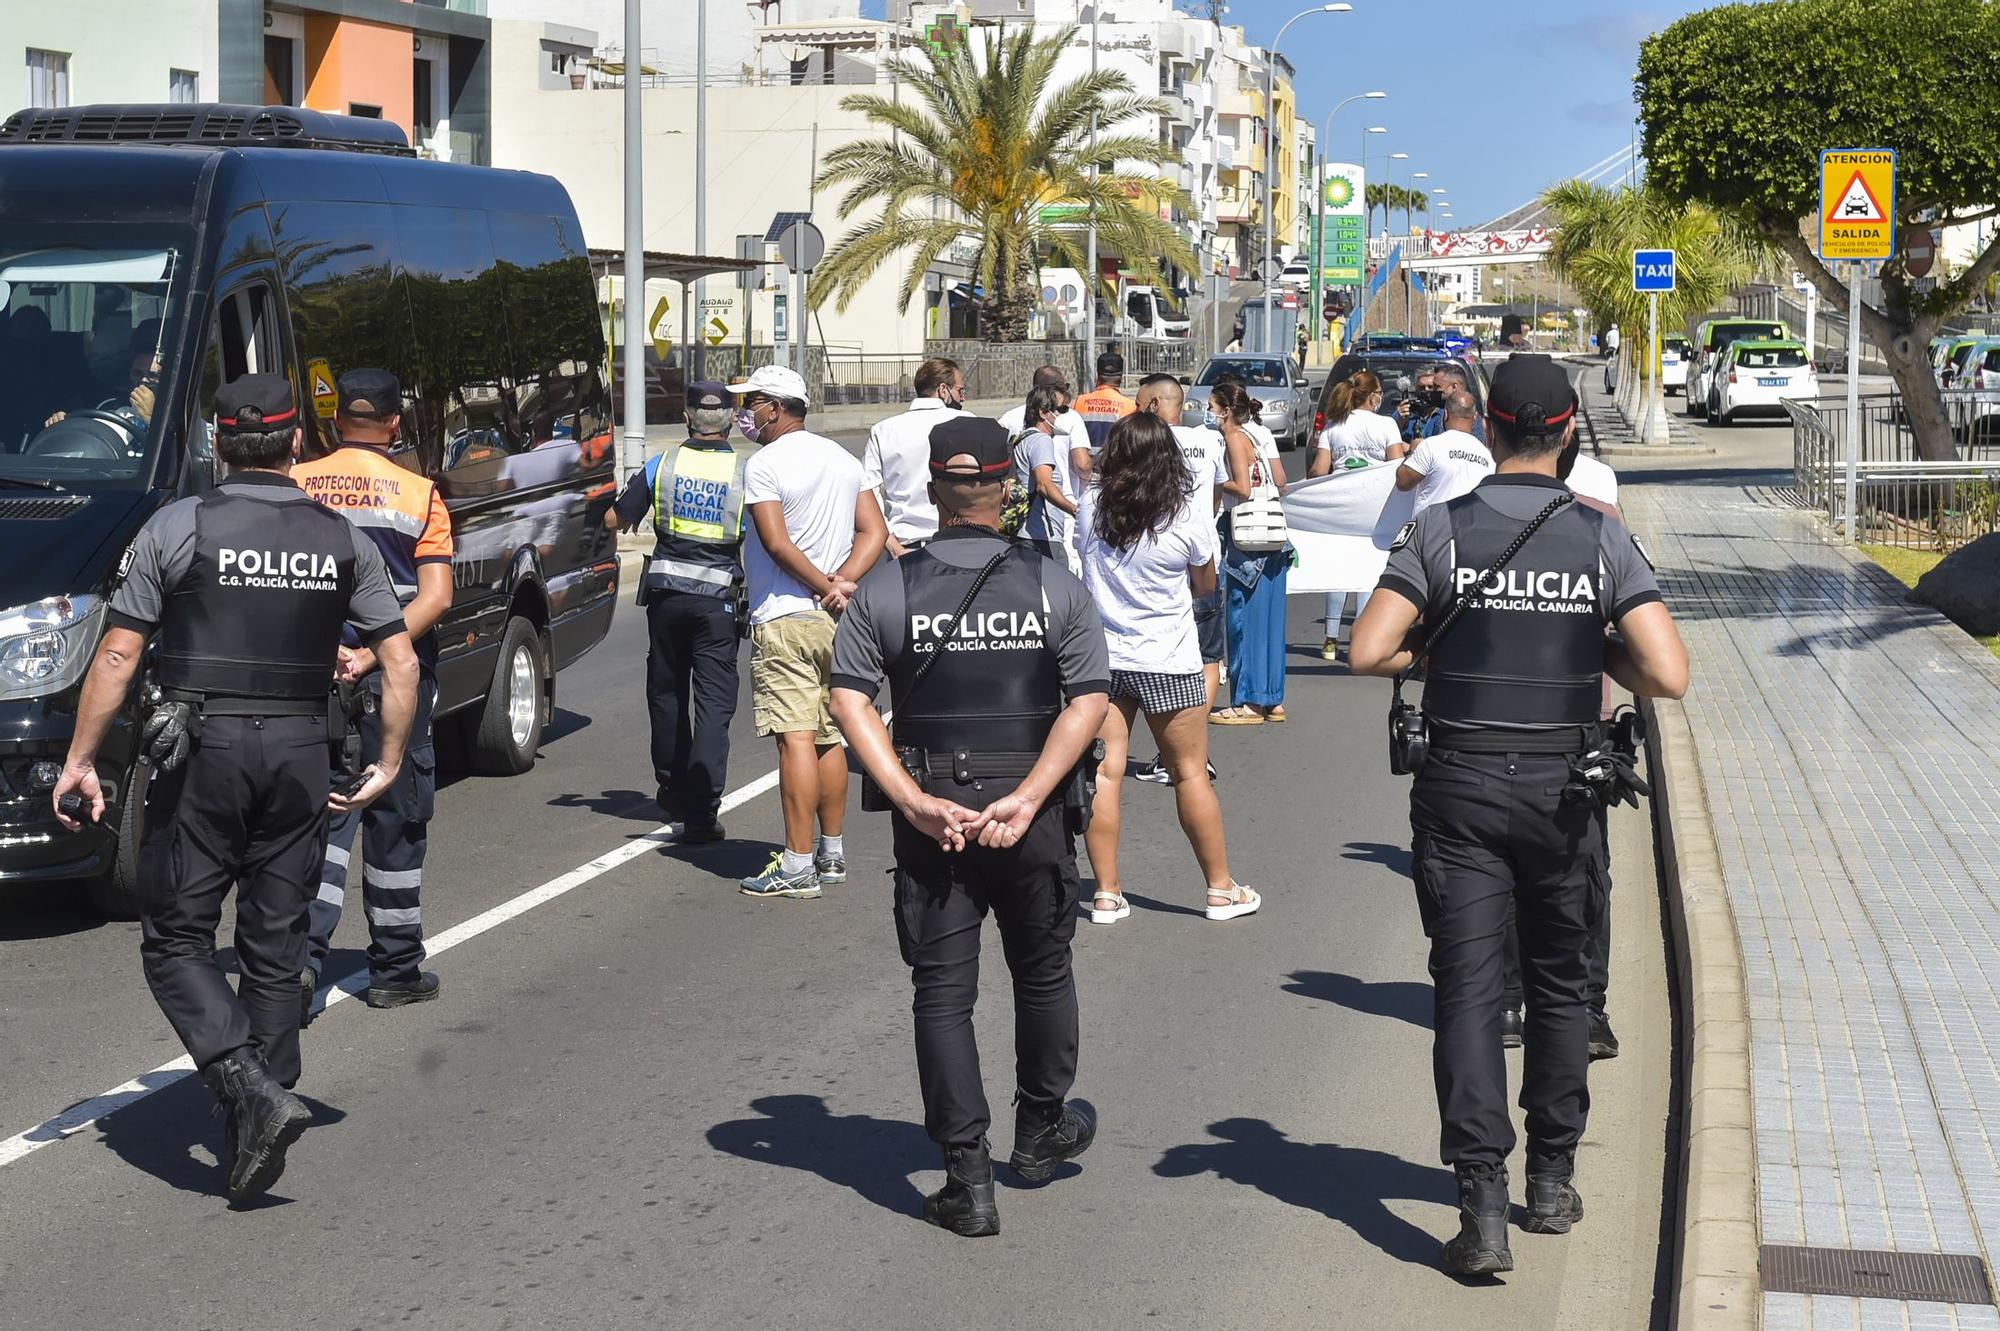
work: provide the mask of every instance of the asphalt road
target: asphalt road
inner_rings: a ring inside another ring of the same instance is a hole
[[[1460,1285],[1436,1269],[1437,1242],[1455,1229],[1451,1174],[1438,1164],[1424,949],[1409,885],[1406,791],[1381,752],[1386,686],[1318,661],[1318,597],[1294,597],[1288,725],[1212,732],[1235,874],[1267,895],[1262,915],[1219,926],[1200,918],[1201,885],[1164,788],[1128,783],[1125,875],[1135,914],[1112,929],[1080,924],[1076,950],[1084,1025],[1079,1092],[1103,1114],[1097,1145],[1063,1178],[1034,1189],[1003,1173],[1001,1237],[972,1243],[926,1227],[916,1216],[939,1165],[924,1135],[909,1038],[909,991],[890,925],[886,817],[851,813],[849,883],[812,902],[747,900],[733,880],[762,866],[778,830],[771,750],[738,710],[728,844],[686,851],[654,842],[641,691],[644,624],[622,607],[609,640],[559,679],[557,720],[534,772],[514,779],[456,779],[441,792],[425,895],[442,1001],[384,1013],[343,1001],[305,1033],[305,1093],[318,1115],[271,1198],[236,1213],[217,1195],[220,1127],[199,1079],[151,1076],[162,1088],[67,1136],[35,1125],[171,1061],[181,1052],[140,979],[135,925],[98,923],[59,898],[0,897],[0,1134],[28,1134],[0,1146],[0,1327],[440,1327],[933,1328],[939,1325],[1256,1328],[1323,1326],[1645,1327],[1653,1308],[1671,1050],[1649,824],[1630,810],[1614,818],[1617,929],[1612,1006],[1626,1054],[1597,1068],[1579,1179],[1590,1217],[1568,1238],[1514,1235],[1519,1271],[1494,1285]],[[980,1007],[998,1150],[1011,1132],[1008,988],[992,932]],[[336,938],[335,973],[360,966],[366,928],[355,911]]]

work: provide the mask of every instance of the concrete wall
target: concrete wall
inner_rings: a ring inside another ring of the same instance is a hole
[[[99,102],[167,102],[169,95],[169,71],[176,68],[198,72],[198,97],[211,101],[217,94],[214,59],[204,23],[203,0],[0,0],[0,117],[25,105],[27,86],[25,62],[28,47],[68,54],[71,105]]]
[[[707,253],[732,256],[737,233],[764,235],[777,211],[811,210],[831,249],[850,227],[838,214],[838,195],[814,195],[810,184],[815,164],[837,145],[880,133],[838,104],[852,87],[713,87],[708,95],[708,182]],[[622,90],[545,91],[539,87],[541,24],[495,21],[493,44],[493,165],[553,175],[569,189],[590,247],[619,248],[623,245]],[[643,92],[646,249],[680,253],[695,252],[695,93],[690,87],[670,87]],[[824,341],[835,359],[856,355],[920,355],[929,329],[925,295],[920,289],[906,312],[895,299],[906,268],[899,259],[884,267],[844,313],[829,306],[817,313],[811,332],[815,344]],[[723,317],[730,345],[742,342],[742,296],[731,277],[708,282],[709,317]],[[773,263],[751,314],[755,341],[769,342],[779,267]],[[681,300],[677,284],[650,284],[647,307],[668,295],[677,338]]]

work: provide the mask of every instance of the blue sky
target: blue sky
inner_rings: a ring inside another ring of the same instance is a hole
[[[1633,132],[1632,80],[1640,39],[1681,15],[1709,5],[1675,0],[1425,0],[1352,0],[1353,12],[1310,16],[1293,25],[1282,48],[1297,70],[1301,109],[1318,127],[1336,102],[1353,93],[1376,89],[1390,94],[1385,100],[1354,103],[1339,112],[1329,143],[1329,160],[1356,160],[1364,128],[1380,124],[1391,132],[1368,137],[1370,179],[1381,179],[1384,152],[1408,151],[1411,160],[1394,164],[1399,182],[1408,171],[1429,171],[1425,187],[1444,187],[1452,204],[1453,226],[1473,226],[1527,200],[1548,184],[1576,173],[1625,146]],[[1225,22],[1242,26],[1251,42],[1267,42],[1308,0],[1232,0]],[[1182,9],[1206,14],[1202,0],[1178,0]],[[863,0],[864,13],[880,16],[883,0]]]

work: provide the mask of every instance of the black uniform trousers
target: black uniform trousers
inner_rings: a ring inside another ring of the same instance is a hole
[[[1608,897],[1612,884],[1608,830],[1608,809],[1600,808],[1598,812],[1603,851],[1602,880],[1606,903],[1592,932],[1590,945],[1586,953],[1587,971],[1587,1006],[1590,1012],[1601,1015],[1606,1012],[1607,1002],[1611,921]],[[1513,914],[1510,906],[1504,958],[1503,1009],[1519,1010],[1524,1002],[1518,935]]]
[[[149,987],[198,1068],[253,1043],[276,1078],[289,1088],[300,1079],[298,976],[306,958],[307,910],[325,847],[329,777],[327,724],[323,716],[240,717],[209,714],[191,756],[173,773],[155,773],[147,791],[141,858],[142,957]],[[216,959],[215,938],[224,899],[233,885],[238,890],[234,947],[240,992],[233,991]]]
[[[308,966],[321,975],[340,918],[355,844],[361,846],[363,904],[370,940],[367,952],[371,982],[398,985],[418,979],[424,957],[421,886],[428,845],[428,824],[435,812],[436,762],[431,720],[437,689],[434,672],[427,666],[420,672],[413,720],[403,764],[390,786],[365,809],[334,816],[329,824],[324,860],[309,914]],[[363,678],[362,714],[357,723],[363,766],[380,760],[382,675],[378,670]]]
[[[1569,767],[1563,756],[1433,751],[1412,788],[1413,874],[1434,985],[1434,1076],[1442,1120],[1441,1156],[1446,1165],[1503,1165],[1516,1140],[1506,1103],[1506,1072],[1500,1032],[1504,938],[1510,905],[1518,920],[1527,1013],[1521,1107],[1525,1112],[1531,1159],[1574,1152],[1589,1111],[1585,951],[1605,902],[1602,873],[1602,824],[1594,811],[1561,799]]]
[[[1016,845],[1000,850],[970,845],[951,855],[897,816],[892,819],[896,861],[894,911],[902,959],[912,968],[916,1052],[928,1135],[942,1145],[968,1145],[982,1140],[990,1125],[972,1019],[977,994],[981,927],[990,908],[997,920],[1015,995],[1016,1078],[1020,1101],[1046,1109],[1062,1104],[1075,1078],[1079,1044],[1079,1021],[1071,954],[1080,888],[1073,842],[1060,803],[1044,807]]]
[[[652,757],[660,806],[668,818],[700,826],[716,822],[725,788],[730,726],[738,701],[738,639],[732,602],[726,599],[670,590],[653,591],[646,606],[651,640],[646,670]]]

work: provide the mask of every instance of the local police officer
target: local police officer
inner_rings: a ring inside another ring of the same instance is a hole
[[[355,368],[339,378],[335,425],[342,447],[294,469],[293,478],[307,495],[342,514],[372,541],[385,562],[421,667],[408,759],[390,792],[366,810],[335,817],[328,833],[320,884],[312,906],[307,963],[298,978],[302,1025],[309,1018],[310,1006],[341,914],[353,847],[361,841],[364,908],[369,932],[369,983],[362,997],[371,1008],[387,1008],[434,999],[440,991],[439,977],[420,968],[424,958],[421,883],[435,801],[435,759],[431,730],[438,652],[433,628],[452,604],[454,541],[450,517],[436,484],[390,456],[400,439],[401,393],[399,380],[385,369]],[[358,733],[361,763],[372,762],[381,745],[381,682],[375,654],[349,630],[339,651],[338,677],[360,707],[352,720]]]
[[[912,970],[917,1058],[928,1134],[943,1147],[947,1182],[925,1202],[925,1220],[966,1237],[996,1234],[999,1226],[987,1132],[990,1121],[972,1028],[981,924],[989,908],[997,917],[1015,990],[1017,1107],[1012,1168],[1036,1181],[1090,1146],[1096,1121],[1087,1104],[1065,1102],[1077,1066],[1078,1018],[1070,954],[1080,888],[1072,839],[1087,803],[1081,784],[1085,754],[1106,712],[1110,668],[1101,620],[1083,587],[1062,565],[997,535],[1003,492],[1013,465],[1008,432],[994,421],[961,417],[935,427],[930,440],[930,493],[940,512],[940,531],[922,551],[867,574],[843,614],[833,649],[831,709],[859,760],[894,809],[895,909],[901,953]],[[886,679],[894,715],[894,741],[873,706]]]
[[[1442,1159],[1457,1171],[1462,1231],[1443,1248],[1446,1267],[1462,1275],[1510,1270],[1506,1159],[1514,1144],[1501,1043],[1502,936],[1511,899],[1517,911],[1528,1008],[1522,1104],[1529,1138],[1524,1229],[1565,1233],[1583,1212],[1571,1177],[1588,1107],[1585,949],[1605,901],[1601,878],[1600,766],[1581,761],[1601,746],[1600,675],[1606,672],[1637,695],[1679,697],[1687,686],[1687,658],[1643,553],[1620,521],[1578,505],[1557,476],[1559,455],[1574,436],[1575,397],[1564,371],[1545,355],[1516,355],[1496,371],[1488,406],[1497,471],[1467,496],[1427,509],[1398,536],[1376,594],[1353,630],[1352,666],[1363,674],[1398,675],[1427,658],[1424,710],[1430,752],[1417,768],[1411,799],[1415,882],[1434,984],[1434,1073],[1442,1121]]]
[[[101,741],[128,697],[148,638],[158,633],[157,678],[164,700],[144,729],[151,762],[141,860],[142,955],[150,989],[226,1110],[224,1158],[230,1196],[241,1201],[269,1189],[311,1114],[288,1089],[300,1078],[297,982],[305,951],[308,904],[321,860],[328,807],[342,814],[365,806],[388,789],[401,766],[414,707],[418,665],[381,557],[356,528],[306,497],[288,476],[300,438],[293,388],[283,376],[250,374],[225,386],[217,397],[218,450],[233,472],[214,491],[171,504],[150,518],[134,540],[80,701],[72,747],[53,797],[66,827],[103,820],[107,801],[92,763]],[[351,797],[329,794],[327,698],[344,621],[380,658],[384,678],[381,753]],[[222,900],[233,885],[239,894],[235,938],[241,993],[232,992],[214,953]]]
[[[725,784],[730,725],[736,708],[738,685],[738,605],[745,585],[741,557],[745,459],[735,451],[728,437],[734,409],[721,383],[698,381],[690,386],[687,399],[688,439],[635,473],[603,521],[608,528],[633,527],[650,511],[657,541],[640,583],[639,602],[647,608],[650,639],[646,679],[657,800],[667,819],[680,825],[678,840],[689,843],[721,841],[725,833],[718,820]]]

